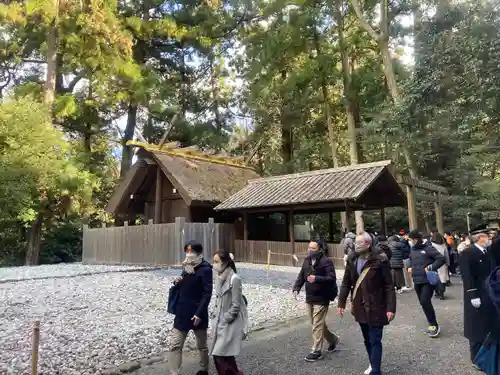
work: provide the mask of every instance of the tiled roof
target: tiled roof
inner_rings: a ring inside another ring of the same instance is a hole
[[[338,168],[329,169],[251,180],[247,186],[217,206],[215,210],[229,210],[292,205],[323,202],[331,202],[358,199],[377,179],[391,165],[391,161],[382,161]],[[393,183],[397,185],[395,177]]]

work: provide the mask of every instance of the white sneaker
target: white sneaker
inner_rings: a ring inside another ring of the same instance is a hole
[[[366,375],[370,375],[370,374],[372,370],[371,364],[364,372],[363,374]]]

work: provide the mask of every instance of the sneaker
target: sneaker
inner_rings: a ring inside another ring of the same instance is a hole
[[[339,342],[340,341],[338,337],[336,337],[335,341],[328,346],[327,351],[329,352],[333,352],[335,351],[337,346]]]
[[[372,370],[371,364],[364,372],[363,374],[366,375],[370,375]]]
[[[403,289],[398,289],[395,291],[399,294],[402,294],[404,292]]]
[[[437,337],[440,333],[440,327],[438,326],[431,326],[433,325],[429,326],[427,330],[426,329],[426,334],[430,337],[434,338]]]
[[[321,352],[320,351],[316,351],[308,354],[305,358],[306,361],[309,362],[314,362],[323,359],[323,356]]]
[[[413,288],[404,286],[403,288],[402,286],[402,291],[411,291],[412,289]]]
[[[478,365],[474,364],[473,363],[473,368],[478,371],[482,371],[482,370]]]

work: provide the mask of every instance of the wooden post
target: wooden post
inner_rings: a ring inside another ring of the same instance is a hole
[[[162,199],[163,195],[162,193],[163,187],[162,180],[163,174],[160,166],[158,164],[157,166],[156,185],[155,196],[154,219],[154,223],[156,224],[160,224],[162,219],[162,203],[163,203]]]
[[[219,247],[219,233],[216,231],[215,226],[214,218],[209,218],[208,220],[209,236],[209,241],[210,239],[209,245],[209,249],[211,257],[218,251],[220,250]]]
[[[334,232],[333,217],[333,213],[330,211],[328,212],[329,216],[329,223],[328,221],[329,227],[329,234],[328,239],[329,237],[329,242],[334,242]]]
[[[106,228],[106,223],[102,222],[104,223],[101,223],[101,227],[104,228]]]
[[[348,233],[350,230],[350,224],[352,217],[352,210],[350,210],[346,205],[346,213],[345,211],[346,217],[346,228],[344,228]]]
[[[39,353],[40,331],[40,321],[35,321],[34,324],[32,334],[32,348],[31,369],[31,375],[37,375],[38,373],[38,359]]]
[[[385,208],[381,208],[380,211],[380,216],[381,234],[382,234],[386,236],[387,234],[387,228],[386,221]]]
[[[437,200],[434,204],[436,220],[436,225],[439,233],[442,235],[444,234],[444,224],[442,212],[441,194],[439,192],[436,194]]]
[[[295,248],[294,229],[294,221],[293,210],[289,210],[288,213],[289,235],[290,239],[291,253],[292,255],[295,254]]]
[[[416,230],[418,227],[418,220],[417,215],[415,191],[415,187],[410,185],[406,185],[407,193],[408,208],[409,230]]]
[[[248,253],[248,213],[244,211],[243,216],[243,237],[244,245],[243,249],[244,255],[243,255],[245,260],[248,261],[253,262],[253,257],[250,256],[252,255]]]
[[[176,245],[176,249],[173,250],[176,252],[176,259],[179,265],[182,261],[181,257],[182,255],[182,251],[186,241],[185,240],[185,232],[184,228],[185,222],[185,218],[181,217],[177,217],[175,218],[174,229],[174,234],[176,238],[175,241]]]
[[[266,272],[267,276],[269,276],[270,270],[271,256],[271,252],[269,249],[268,251],[267,264],[266,268]]]

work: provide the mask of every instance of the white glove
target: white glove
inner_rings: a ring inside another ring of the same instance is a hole
[[[479,298],[473,298],[475,299],[471,299],[471,303],[473,307],[478,308],[481,306],[481,299]]]

